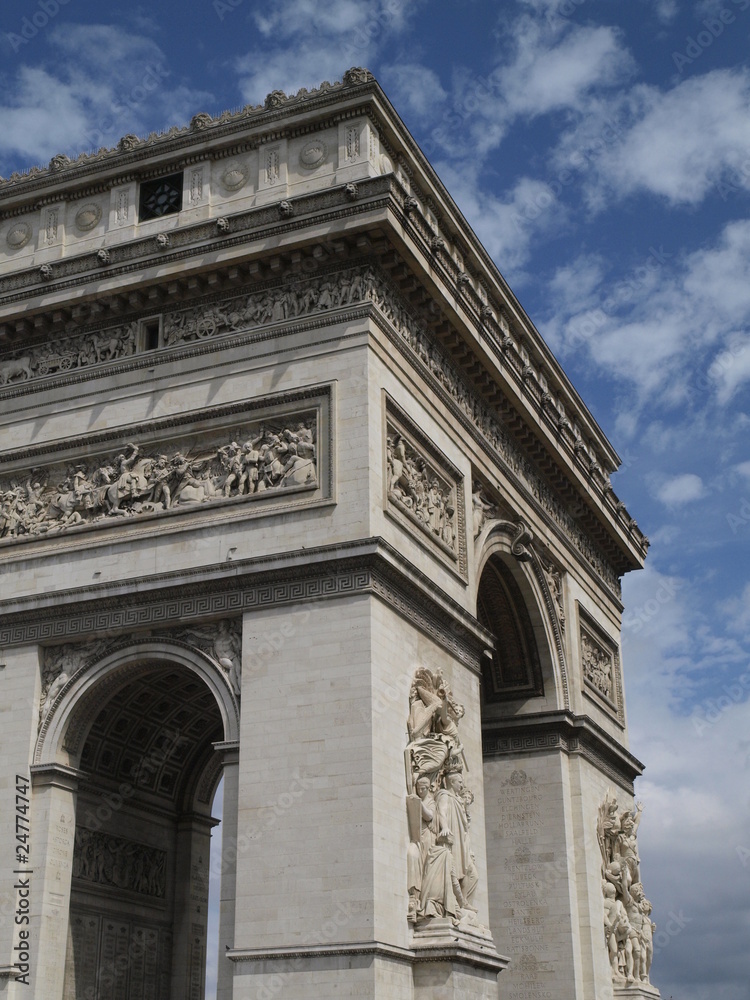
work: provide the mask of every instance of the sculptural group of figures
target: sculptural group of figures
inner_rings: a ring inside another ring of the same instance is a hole
[[[648,983],[653,953],[653,934],[656,926],[650,919],[652,904],[646,899],[640,877],[640,866],[637,843],[637,833],[641,818],[642,804],[638,803],[634,811],[627,809],[621,811],[616,799],[609,792],[599,809],[597,835],[602,853],[602,887],[604,898],[604,919],[605,939],[612,971],[613,981],[616,985],[630,984],[638,981]]]
[[[471,846],[469,807],[474,797],[464,784],[465,758],[457,726],[464,713],[463,707],[456,702],[441,673],[419,667],[411,685],[408,725],[409,742],[406,749],[407,785],[407,812],[410,840],[407,855],[407,875],[409,899],[408,919],[416,925],[429,918],[447,918],[457,925],[463,923],[479,927],[472,901],[478,882],[478,874]]]
[[[80,827],[76,829],[73,865],[73,877],[99,884],[108,885],[160,898],[165,896],[166,852],[119,838],[111,837],[101,832]]]
[[[163,330],[164,344],[169,347],[210,337],[218,333],[237,332],[252,327],[295,318],[317,310],[323,311],[348,305],[364,300],[374,279],[373,272],[359,270],[339,274],[327,280],[296,282],[232,300],[228,303],[199,307],[192,310],[170,313],[165,317]]]
[[[0,387],[34,378],[63,372],[82,367],[129,357],[136,352],[138,322],[132,322],[126,326],[105,330],[100,333],[89,333],[66,338],[57,345],[44,344],[21,354],[0,360]]]
[[[582,663],[584,674],[589,682],[593,685],[606,697],[611,699],[613,694],[612,687],[612,661],[608,653],[600,648],[583,633],[581,637],[582,657]]]
[[[388,434],[387,450],[388,495],[420,522],[423,527],[453,549],[456,537],[455,520],[455,507],[450,486],[431,474],[424,460],[406,441],[399,433]]]
[[[242,443],[236,441],[203,455],[191,458],[178,451],[173,454],[144,455],[137,444],[128,444],[123,452],[105,463],[91,467],[83,463],[69,469],[61,481],[51,486],[31,476],[24,485],[14,485],[0,493],[0,539],[55,532],[103,518],[149,513],[316,482],[316,448],[313,429],[302,421],[294,428],[282,428],[277,431],[261,426],[257,434]]]

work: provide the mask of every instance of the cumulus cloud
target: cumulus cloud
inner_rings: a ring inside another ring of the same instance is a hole
[[[267,10],[253,12],[254,23],[261,37],[260,42],[234,63],[244,98],[249,102],[261,103],[268,92],[277,89],[294,92],[300,88],[317,86],[323,79],[340,79],[344,71],[353,65],[371,66],[383,44],[398,35],[423,0],[333,0],[325,5],[313,0],[283,0]]]
[[[743,69],[720,69],[684,80],[666,91],[641,83],[619,98],[600,106],[600,117],[607,113],[627,123],[617,142],[604,149],[596,162],[596,169],[587,179],[590,203],[599,207],[610,199],[645,192],[664,198],[670,205],[698,204],[712,191],[721,194],[726,189],[750,189],[750,139],[747,128],[747,108],[750,97],[750,71]],[[579,127],[564,136],[556,155],[558,162],[565,163],[581,144],[584,132]],[[595,116],[586,124],[585,129],[596,128]]]
[[[701,477],[693,473],[685,473],[664,480],[655,488],[655,495],[660,502],[670,508],[679,507],[696,500],[703,498],[707,493]]]
[[[743,939],[750,916],[750,807],[747,794],[750,760],[747,726],[750,673],[746,642],[727,645],[720,633],[721,611],[710,603],[704,583],[667,576],[649,564],[645,571],[627,576],[624,587],[626,610],[623,634],[623,659],[632,751],[649,765],[637,785],[637,795],[646,803],[639,838],[645,892],[662,902],[652,916],[658,925],[652,980],[657,987],[668,981],[670,990],[685,1000],[744,1000]]]
[[[52,155],[63,151],[73,156],[82,150],[113,144],[126,132],[141,134],[188,118],[209,95],[184,84],[175,78],[161,49],[152,39],[109,25],[62,24],[49,29],[45,38],[53,58],[21,66],[12,83],[5,88],[0,99],[0,112],[4,125],[0,138],[0,163],[5,168],[21,159],[29,165],[47,162]]]
[[[541,329],[562,355],[587,351],[595,367],[628,386],[640,404],[658,395],[661,406],[681,407],[693,397],[708,398],[724,406],[736,389],[750,377],[750,352],[745,331],[750,323],[750,219],[728,223],[714,242],[682,256],[664,247],[654,247],[629,271],[614,281],[601,260],[584,255],[558,269],[551,280],[555,310]],[[565,296],[558,293],[561,287],[571,289]]]

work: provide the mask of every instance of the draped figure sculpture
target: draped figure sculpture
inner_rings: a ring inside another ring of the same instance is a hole
[[[639,982],[648,983],[653,952],[653,933],[657,926],[650,920],[651,904],[646,898],[640,879],[640,863],[637,844],[637,835],[643,808],[642,803],[637,803],[634,810],[629,809],[621,810],[613,794],[608,792],[598,811],[597,836],[602,855],[602,889],[604,897],[604,919],[605,941],[611,967],[614,986],[622,986]]]
[[[447,918],[457,925],[465,923],[479,928],[472,899],[478,883],[478,875],[471,845],[469,807],[474,795],[464,786],[464,771],[468,769],[458,727],[464,712],[463,706],[457,703],[441,672],[421,667],[416,671],[411,685],[407,726],[409,740],[405,753],[407,785],[407,813],[410,841],[407,853],[407,875],[409,899],[408,918],[414,924],[433,918]]]

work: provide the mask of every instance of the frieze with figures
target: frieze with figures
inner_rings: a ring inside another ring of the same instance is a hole
[[[498,418],[493,407],[481,401],[473,387],[427,330],[407,309],[385,275],[368,265],[320,275],[308,280],[274,285],[214,302],[168,312],[163,317],[163,344],[172,348],[211,340],[215,337],[246,332],[276,322],[287,322],[321,312],[372,302],[450,397],[458,408],[519,479],[524,482],[545,512],[556,522],[584,558],[616,595],[621,591],[617,573],[553,491]],[[102,331],[85,333],[0,358],[0,391],[46,375],[58,374],[82,367],[126,360],[137,352],[138,322],[132,322]]]
[[[129,891],[163,900],[166,890],[166,851],[110,835],[102,831],[96,831],[77,826],[75,836],[75,848],[73,864],[73,877],[82,881]]]
[[[0,541],[8,542],[27,537],[49,536],[91,524],[110,524],[129,518],[195,508],[207,504],[259,498],[295,488],[313,488],[318,484],[317,413],[309,410],[287,417],[253,421],[211,436],[162,444],[158,451],[129,441],[119,453],[47,468],[35,468],[0,481]]]

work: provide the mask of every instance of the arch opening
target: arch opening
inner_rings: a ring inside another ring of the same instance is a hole
[[[544,688],[542,668],[536,636],[526,601],[513,574],[498,555],[492,555],[487,561],[481,574],[477,597],[477,619],[495,638],[495,649],[484,658],[482,670],[482,707],[543,696]]]
[[[75,743],[82,773],[76,803],[76,827],[72,869],[69,927],[63,1000],[130,1000],[147,997],[157,1000],[204,996],[211,831],[218,822],[211,817],[212,800],[221,775],[221,758],[212,744],[225,739],[225,724],[216,695],[207,682],[183,664],[150,658],[116,668],[86,690],[70,713],[69,739]]]

